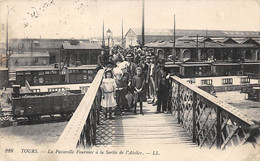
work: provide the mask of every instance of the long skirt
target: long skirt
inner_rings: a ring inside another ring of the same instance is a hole
[[[101,106],[105,108],[114,107],[117,105],[116,101],[114,97],[113,93],[104,93],[104,98],[102,98],[101,102]]]

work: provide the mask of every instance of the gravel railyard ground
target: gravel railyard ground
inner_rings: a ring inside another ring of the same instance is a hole
[[[0,143],[1,143],[12,140],[12,143],[15,144],[29,143],[37,145],[46,144],[52,144],[56,142],[67,124],[67,120],[66,122],[57,122],[41,124],[27,125],[17,126],[13,126],[2,128],[0,128]]]
[[[240,91],[233,91],[229,92],[219,92],[216,94],[218,98],[241,110],[247,114],[251,116],[256,120],[259,120],[260,122],[260,102],[258,102],[246,99],[247,97],[247,95],[243,93],[240,93]]]

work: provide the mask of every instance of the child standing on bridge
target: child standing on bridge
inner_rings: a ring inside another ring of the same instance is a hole
[[[144,115],[143,111],[142,110],[143,104],[141,103],[146,101],[145,82],[145,79],[143,75],[142,77],[142,71],[141,67],[137,67],[136,70],[136,74],[133,78],[132,81],[132,85],[134,89],[134,98],[135,102],[134,109],[134,114],[138,114],[136,113],[137,103],[138,101],[140,104],[140,114]]]
[[[105,118],[107,118],[107,114],[109,113],[109,117],[112,118],[112,108],[116,106],[117,104],[115,99],[116,97],[116,84],[115,79],[112,78],[113,74],[112,75],[112,70],[108,68],[108,69],[105,70],[105,77],[102,82],[101,86],[102,92],[102,98],[101,105],[104,109],[105,107]]]

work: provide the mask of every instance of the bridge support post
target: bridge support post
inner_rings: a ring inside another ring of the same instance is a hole
[[[177,116],[178,124],[180,124],[180,103],[181,105],[180,101],[181,103],[180,98],[180,86],[181,84],[176,81],[177,85],[178,83],[177,96]]]
[[[92,140],[94,141],[92,141],[94,146],[95,144],[96,146],[96,132],[95,132],[97,128],[97,109],[95,108],[97,108],[96,106],[93,110],[93,114],[94,118],[92,119],[94,119],[93,124],[93,129],[94,133],[93,131],[93,136]]]
[[[192,130],[192,139],[195,144],[196,140],[196,113],[197,99],[197,95],[194,91],[193,93],[193,96],[192,109],[193,107],[192,116],[193,125]]]
[[[217,118],[216,118],[217,120],[216,131],[217,129],[216,142],[217,149],[221,149],[221,108],[217,107],[216,106],[217,110]]]

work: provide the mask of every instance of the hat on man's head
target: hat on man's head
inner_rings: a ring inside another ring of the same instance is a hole
[[[142,71],[142,68],[141,67],[137,67],[136,70],[137,71]]]
[[[133,58],[133,55],[130,53],[128,53],[125,58],[128,59],[129,58]]]
[[[141,56],[140,60],[145,60],[145,56]]]
[[[151,55],[147,55],[146,58],[147,59],[151,59]]]

